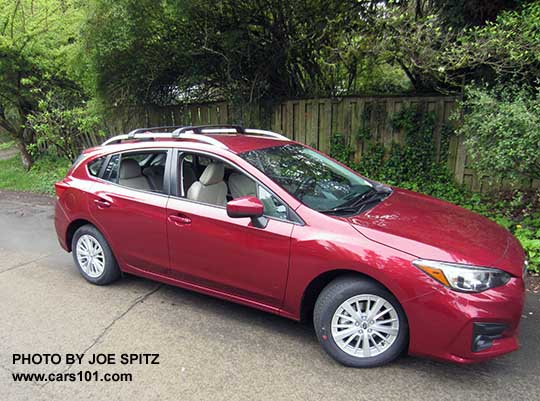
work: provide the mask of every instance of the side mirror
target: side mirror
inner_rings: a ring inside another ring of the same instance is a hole
[[[255,227],[262,228],[266,227],[267,223],[267,219],[263,216],[264,210],[264,206],[258,198],[251,196],[246,196],[244,197],[237,198],[228,202],[226,206],[226,210],[229,217],[234,218],[244,218],[248,217],[252,219],[252,222]]]

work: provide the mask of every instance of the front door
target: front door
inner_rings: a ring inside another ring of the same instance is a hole
[[[185,188],[179,196],[170,198],[167,209],[167,226],[172,276],[199,286],[216,290],[228,294],[279,308],[283,301],[288,271],[291,235],[294,224],[286,220],[270,217],[265,228],[254,227],[249,218],[229,218],[226,212],[225,203],[233,197],[230,190],[229,180],[238,179],[239,170],[221,160],[206,155],[202,156],[193,153],[180,157],[178,177],[193,177],[189,186],[195,185],[192,190]],[[225,168],[214,168],[213,163],[223,163]],[[241,186],[246,191],[253,191],[243,182]],[[204,172],[207,168],[212,170],[213,178]],[[257,185],[253,180],[253,189]]]

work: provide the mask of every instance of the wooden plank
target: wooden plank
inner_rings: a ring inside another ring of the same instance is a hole
[[[307,103],[305,100],[301,100],[298,105],[298,126],[297,141],[302,143],[306,143],[306,126],[308,117],[307,108]]]
[[[296,102],[292,104],[292,137],[294,140],[298,140],[299,135],[300,115],[300,109],[299,104],[300,103]]]
[[[434,134],[435,150],[435,158],[438,163],[441,159],[441,136],[445,118],[444,113],[445,106],[443,100],[437,100],[434,112],[436,113],[436,117]]]
[[[329,153],[330,149],[330,140],[332,133],[331,129],[332,117],[332,101],[328,99],[323,99],[319,104],[319,126],[318,149],[325,153]]]
[[[293,107],[294,103],[293,101],[290,101],[286,102],[286,119],[284,122],[284,127],[286,136],[291,139],[294,139],[294,122]]]
[[[307,121],[309,122],[309,126],[306,135],[306,143],[310,146],[316,148],[318,147],[319,127],[319,100],[315,100],[308,104],[309,114]]]
[[[217,106],[213,104],[209,108],[209,118],[210,124],[214,125],[219,123],[218,116]]]
[[[456,159],[454,170],[454,176],[457,182],[461,184],[464,183],[464,173],[466,158],[466,151],[463,139],[462,137],[457,138]]]
[[[463,178],[463,185],[464,185],[466,189],[471,190],[472,188],[472,175],[464,175]]]
[[[394,111],[389,108],[394,104],[388,101],[384,101],[379,103],[379,116],[378,120],[380,125],[382,142],[386,149],[390,149],[392,145],[393,140],[393,136],[391,116],[392,112]]]
[[[367,149],[367,141],[365,137],[366,133],[365,121],[363,120],[365,101],[359,98],[356,103],[355,112],[355,124],[354,135],[356,138],[355,154],[354,157],[355,163],[359,163],[365,150]]]

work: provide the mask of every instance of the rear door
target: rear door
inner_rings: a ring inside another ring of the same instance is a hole
[[[168,163],[170,163],[171,153],[169,149],[160,148],[111,154],[100,171],[100,178],[93,188],[89,207],[94,220],[110,242],[116,256],[125,267],[164,275],[168,272],[169,263],[166,230],[168,186],[162,184],[170,182],[166,179]]]

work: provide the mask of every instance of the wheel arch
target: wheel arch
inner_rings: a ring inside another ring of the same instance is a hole
[[[72,251],[72,240],[75,233],[79,228],[85,225],[91,225],[97,228],[97,226],[92,222],[86,219],[82,218],[78,218],[69,223],[65,233],[66,245],[68,249],[68,253]]]
[[[324,272],[313,278],[303,292],[300,308],[300,320],[304,322],[311,320],[316,300],[323,289],[333,280],[339,277],[348,275],[366,279],[374,282],[381,286],[391,294],[399,301],[399,299],[393,291],[380,281],[369,275],[352,269],[332,269]],[[405,310],[402,305],[406,320],[408,320]]]

